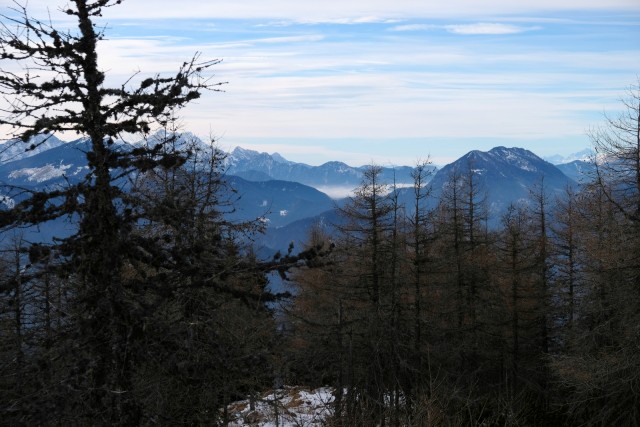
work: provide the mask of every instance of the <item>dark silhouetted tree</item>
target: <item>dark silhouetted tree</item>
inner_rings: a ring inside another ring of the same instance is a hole
[[[139,225],[152,219],[140,204],[122,189],[124,177],[155,170],[177,170],[184,162],[189,153],[165,149],[167,139],[153,145],[124,148],[113,141],[128,134],[146,134],[155,127],[167,127],[177,109],[198,98],[203,90],[215,90],[219,83],[211,83],[203,74],[218,61],[200,61],[198,55],[183,63],[175,75],[133,78],[119,86],[106,86],[105,74],[98,65],[98,45],[104,37],[98,19],[108,8],[119,4],[120,0],[74,0],[61,12],[76,23],[76,30],[66,30],[29,16],[27,8],[15,3],[10,13],[4,14],[0,35],[0,54],[4,61],[0,74],[0,91],[5,99],[0,124],[11,127],[18,140],[27,141],[34,135],[71,132],[87,137],[91,144],[86,154],[89,170],[82,182],[61,189],[27,192],[14,207],[0,213],[1,227],[40,225],[65,216],[77,221],[78,229],[72,236],[60,240],[50,249],[65,262],[56,269],[71,287],[66,333],[56,344],[67,352],[57,368],[66,373],[57,391],[47,390],[42,394],[59,393],[48,419],[60,422],[136,425],[148,416],[134,390],[134,374],[147,355],[145,338],[147,329],[149,289],[163,290],[147,277],[141,280],[148,268],[171,271],[180,261],[167,255],[159,239],[135,232]],[[43,422],[29,418],[34,412],[27,407],[19,420],[28,423]]]

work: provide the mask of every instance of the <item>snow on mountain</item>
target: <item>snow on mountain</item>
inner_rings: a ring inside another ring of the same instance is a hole
[[[14,179],[25,177],[28,181],[35,182],[42,182],[64,176],[66,172],[72,165],[70,164],[66,165],[61,163],[57,166],[52,164],[46,164],[45,166],[33,168],[25,168],[12,171],[9,175],[9,178]]]
[[[294,162],[288,161],[278,153],[269,154],[265,152],[260,152],[253,150],[245,149],[238,146],[230,153],[230,162],[235,165],[235,164],[247,162],[262,162],[268,164],[274,163],[287,164],[294,164]]]
[[[540,168],[540,158],[531,152],[527,150],[516,148],[496,147],[487,153],[490,157],[494,159],[497,163],[504,162],[516,168],[529,172],[537,172]]]
[[[594,151],[589,148],[585,149],[567,156],[558,155],[558,154],[550,156],[544,157],[544,161],[545,160],[555,165],[565,164],[570,163],[576,161],[588,161],[594,156]]]
[[[289,161],[278,153],[271,154],[237,147],[231,152],[225,154],[224,166],[228,175],[236,175],[251,181],[283,180],[301,183],[329,192],[337,198],[341,197],[360,184],[365,167],[353,167],[338,161],[331,161],[319,166],[315,166]],[[39,134],[29,145],[13,140],[0,145],[0,164],[22,160],[67,144],[53,136],[45,137]],[[211,145],[189,132],[176,133],[160,130],[143,139],[131,142],[118,140],[115,144],[119,147],[143,146],[141,145],[153,146],[174,136],[178,136],[171,144],[176,148],[182,150],[210,150]],[[11,178],[22,177],[31,182],[40,182],[65,175],[61,165],[50,161],[49,164],[39,164],[38,168],[30,167],[15,171]],[[398,167],[383,167],[381,179],[387,182],[395,182],[399,185],[410,183],[412,167],[402,166]],[[32,144],[36,148],[26,151]],[[192,161],[201,161],[193,157]]]
[[[271,155],[274,161],[287,164],[288,163],[293,163],[287,160],[278,153],[276,152]]]
[[[233,201],[233,208],[225,214],[230,221],[251,221],[262,217],[269,228],[281,227],[306,217],[312,217],[332,208],[334,204],[333,200],[325,194],[311,187],[295,182],[268,179],[260,181],[251,181],[227,174],[226,180],[229,186],[229,193],[221,195],[221,200]],[[60,144],[31,156],[0,164],[0,208],[11,208],[29,194],[27,190],[41,191],[64,188],[84,180],[88,171],[86,153],[90,148],[90,142],[87,138]],[[189,149],[200,148],[210,150],[210,146],[190,134],[179,136],[174,143],[178,149]],[[136,144],[154,144],[168,135],[154,134],[145,140]],[[130,150],[134,145],[123,142],[113,146],[114,150]],[[205,167],[208,156],[199,155],[189,159],[197,166],[201,159]],[[128,181],[121,182],[123,188],[128,188]]]
[[[235,220],[249,220],[263,218],[269,229],[275,233],[265,235],[264,244],[269,247],[307,235],[305,231],[314,220],[332,210],[336,205],[320,188],[326,192],[339,189],[342,197],[360,184],[366,167],[352,167],[336,160],[319,166],[312,166],[287,160],[279,154],[262,153],[237,147],[225,157],[226,178],[237,196],[233,196],[235,210],[231,214]],[[568,185],[573,186],[588,170],[588,164],[579,161],[557,167],[526,150],[519,148],[497,147],[487,152],[472,151],[436,172],[431,180],[432,190],[430,202],[434,204],[453,175],[464,176],[472,171],[479,194],[487,193],[487,201],[493,215],[498,221],[502,211],[511,203],[530,198],[530,191],[544,178],[544,185],[550,196],[561,194]],[[6,150],[2,153],[22,157],[17,160],[0,163],[0,182],[5,186],[0,195],[0,204],[7,208],[19,200],[10,188],[53,188],[82,179],[87,172],[86,157],[89,141],[85,139],[64,143],[52,137],[26,157],[19,151]],[[381,182],[396,182],[401,201],[412,207],[412,190],[402,187],[411,182],[411,167],[390,167],[382,169]],[[174,144],[179,148],[195,148],[211,149],[210,145],[190,133],[180,134]],[[137,144],[154,144],[170,135],[157,133]],[[121,143],[115,149],[128,150],[132,145]]]
[[[13,139],[0,143],[0,164],[19,160],[33,156],[64,144],[64,142],[52,135],[41,135],[43,134],[32,137],[27,143],[17,139]]]
[[[241,147],[237,146],[231,153],[231,158],[234,162],[245,161],[253,159],[260,156],[269,157],[268,153],[265,152],[261,153],[257,151],[253,150],[245,149]]]
[[[75,141],[57,144],[53,147],[35,154],[5,163],[0,163],[0,185],[34,188],[56,184],[64,184],[65,179],[80,179],[83,172],[86,172],[87,164],[85,152],[89,149],[89,139],[83,138]]]
[[[360,184],[365,170],[368,166],[354,167],[338,161],[331,161],[318,166],[311,166],[306,164],[289,161],[277,153],[271,154],[236,147],[229,155],[226,161],[228,174],[241,176],[247,179],[259,180],[272,179],[298,182],[334,194],[344,194],[344,188],[352,189]],[[397,167],[383,167],[381,177],[382,181],[390,183],[395,182],[399,185],[413,182],[411,176],[413,168],[405,166]]]
[[[211,149],[212,145],[206,142],[191,132],[175,132],[161,129],[144,138],[132,143],[122,142],[124,145],[145,146],[152,147],[158,144],[164,144],[168,142],[172,149],[187,151],[196,149],[204,151]]]
[[[308,183],[298,179],[291,179],[292,172],[296,175],[298,170],[302,170],[302,175],[312,167],[300,163],[290,162],[277,153],[271,155],[265,152],[260,152],[236,147],[226,158],[227,173],[232,174],[238,174],[242,173],[247,177],[249,172],[255,175],[262,174],[274,179],[294,181],[306,184]]]

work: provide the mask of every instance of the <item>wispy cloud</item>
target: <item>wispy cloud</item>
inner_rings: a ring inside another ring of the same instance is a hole
[[[474,24],[450,25],[445,26],[446,30],[454,34],[469,35],[501,35],[516,34],[531,31],[540,30],[542,27],[536,26],[525,27],[499,23],[476,23]]]
[[[289,43],[310,42],[314,42],[323,40],[325,36],[318,34],[312,34],[310,35],[290,36],[276,37],[272,37],[253,40],[257,43]]]
[[[392,27],[388,30],[393,31],[401,32],[418,31],[422,31],[437,28],[437,26],[424,24],[406,24],[404,25],[400,25]]]
[[[438,29],[442,29],[454,34],[469,35],[503,35],[523,33],[530,31],[541,30],[542,26],[519,26],[510,24],[498,23],[475,23],[473,24],[443,25],[423,24],[404,24],[391,27],[388,31],[401,32],[410,32],[431,30]]]
[[[620,92],[637,78],[640,2],[636,0],[453,0],[445,2],[417,2],[413,0],[327,0],[323,3],[294,0],[220,0],[212,3],[198,0],[136,0],[105,10],[106,39],[100,45],[100,64],[107,72],[109,85],[119,85],[140,69],[131,84],[149,74],[175,72],[177,64],[199,51],[205,59],[222,58],[223,62],[206,75],[214,81],[228,81],[223,93],[208,93],[181,112],[186,129],[202,135],[212,130],[226,141],[248,142],[261,138],[293,141],[279,146],[264,146],[288,157],[334,160],[364,158],[374,160],[371,141],[377,139],[416,138],[403,151],[405,158],[450,155],[449,147],[466,138],[485,138],[488,146],[501,137],[504,145],[546,138],[555,149],[558,140],[569,135],[577,142],[589,125],[597,122],[603,109],[615,108]],[[45,12],[50,2],[63,3],[67,0],[31,1],[28,7]],[[315,144],[299,150],[301,142],[316,138]],[[357,145],[343,138],[359,138],[367,142]],[[69,19],[57,13],[51,5],[53,19]],[[395,143],[393,156],[401,151]],[[0,0],[0,8],[11,1]],[[571,147],[572,153],[584,147]],[[380,157],[389,156],[388,148]]]
[[[398,19],[388,18],[384,18],[376,16],[360,16],[356,15],[351,17],[328,17],[306,18],[298,19],[297,22],[303,24],[337,24],[346,25],[369,24],[392,24],[398,22]]]

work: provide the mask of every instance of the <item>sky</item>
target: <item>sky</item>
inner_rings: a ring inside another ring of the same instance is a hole
[[[524,147],[541,156],[568,155],[590,146],[588,131],[604,122],[604,113],[615,115],[621,108],[620,98],[640,80],[640,0],[326,0],[322,1],[300,0],[128,0],[105,10],[100,21],[106,36],[99,49],[100,64],[108,74],[107,84],[120,85],[136,72],[136,79],[155,73],[168,74],[197,52],[203,60],[222,59],[207,76],[211,82],[224,82],[223,92],[209,92],[180,113],[182,128],[203,137],[214,137],[222,148],[232,150],[235,146],[272,153],[276,151],[287,159],[315,165],[336,159],[351,164],[411,165],[429,158],[436,164],[445,164],[476,148],[485,151],[499,145]],[[56,26],[72,26],[58,10],[66,1],[30,0],[27,7],[35,16],[50,17]],[[12,1],[0,0],[3,12]]]

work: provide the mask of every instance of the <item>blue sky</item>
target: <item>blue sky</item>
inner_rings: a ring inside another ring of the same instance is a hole
[[[640,77],[640,0],[485,0],[451,0],[447,1],[387,0],[228,0],[212,1],[128,0],[104,11],[107,39],[100,48],[100,63],[110,74],[110,83],[120,84],[132,73],[170,72],[196,51],[205,59],[223,59],[214,70],[213,81],[227,81],[223,93],[209,93],[181,113],[183,128],[202,136],[215,135],[223,148],[230,149],[237,145],[261,151],[278,152],[290,160],[316,164],[339,159],[351,164],[410,164],[430,156],[436,164],[447,163],[473,149],[487,150],[498,145],[525,147],[542,156],[573,153],[589,146],[586,130],[603,122],[603,111],[615,114],[626,89]],[[28,7],[43,17],[48,4],[54,20],[66,18],[57,14],[52,1],[31,1]],[[0,0],[3,9],[9,1]]]

